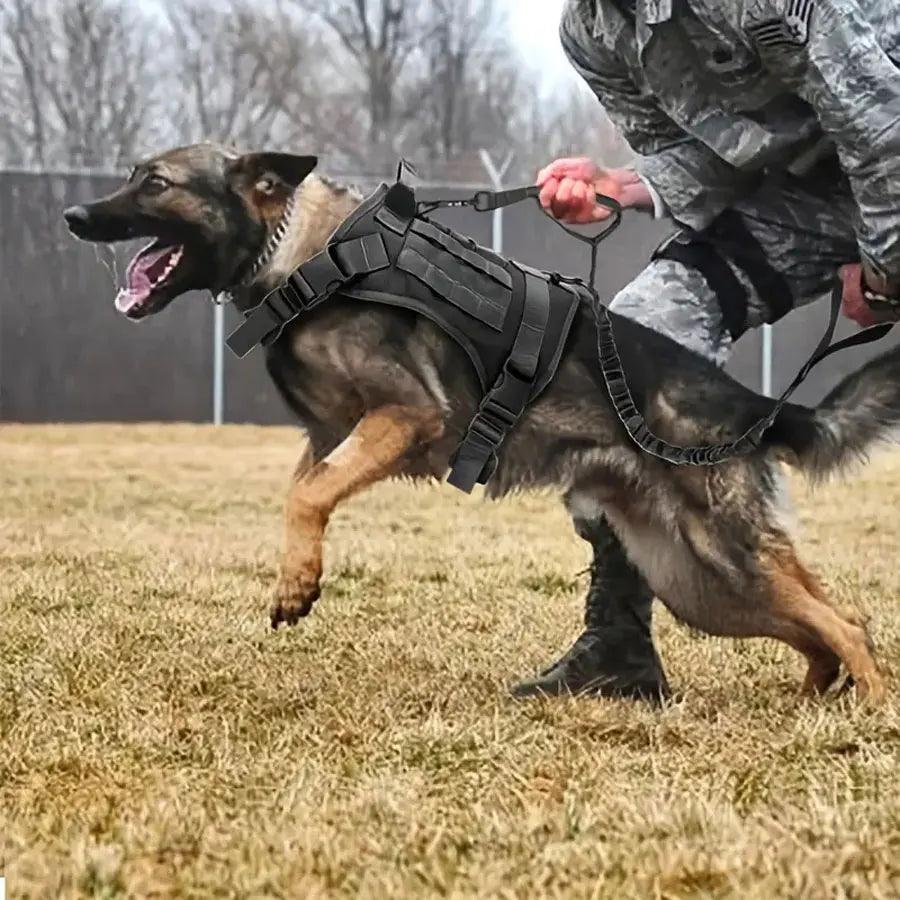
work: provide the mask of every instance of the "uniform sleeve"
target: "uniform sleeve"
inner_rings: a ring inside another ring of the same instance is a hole
[[[570,7],[563,17],[559,33],[563,48],[573,66],[596,95],[613,123],[621,132],[639,158],[635,164],[638,172],[654,190],[671,216],[679,223],[698,230],[707,226],[725,209],[731,206],[744,190],[747,180],[738,170],[723,160],[705,145],[685,132],[659,107],[651,96],[641,91],[630,75],[627,64],[594,37],[590,27]]]
[[[900,70],[879,43],[875,24],[864,17],[859,3],[848,0],[754,0],[744,3],[739,26],[775,77],[812,106],[826,135],[834,142],[843,168],[849,178],[860,216],[855,225],[862,258],[873,270],[893,284],[900,283]],[[889,31],[900,26],[900,17],[892,8],[894,3],[884,2],[882,27]],[[869,4],[877,12],[879,4]]]

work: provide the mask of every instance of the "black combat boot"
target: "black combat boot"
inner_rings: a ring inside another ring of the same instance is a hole
[[[575,520],[576,531],[593,546],[594,556],[591,571],[591,581],[586,600],[585,630],[566,654],[539,675],[513,686],[512,695],[518,698],[546,695],[585,694],[646,699],[659,702],[669,696],[669,686],[651,637],[651,608],[653,596],[642,577],[628,560],[618,539],[604,518],[589,521]]]

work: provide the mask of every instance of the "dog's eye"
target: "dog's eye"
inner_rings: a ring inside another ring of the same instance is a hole
[[[151,193],[159,193],[171,186],[171,182],[163,176],[154,173],[147,176],[142,183],[141,187]]]
[[[263,177],[256,182],[255,187],[256,191],[267,194],[272,192],[275,187],[275,181],[271,178],[267,177]]]

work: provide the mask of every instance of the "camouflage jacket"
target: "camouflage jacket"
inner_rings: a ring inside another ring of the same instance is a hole
[[[632,4],[610,0],[567,0],[560,31],[564,50],[639,156],[637,168],[660,196],[674,220],[701,229],[726,208],[747,194],[765,170],[801,172],[814,160],[836,149],[860,214],[854,225],[862,255],[876,271],[893,279],[900,277],[900,2],[896,0],[638,0]],[[634,16],[622,12],[630,6]]]

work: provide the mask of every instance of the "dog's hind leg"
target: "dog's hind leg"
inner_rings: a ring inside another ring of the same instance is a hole
[[[803,693],[811,696],[824,694],[837,678],[840,670],[841,658],[830,647],[808,636],[800,636],[794,646],[808,658],[808,668],[802,687]],[[811,573],[794,555],[792,569],[793,574],[808,594],[821,603],[830,607],[829,601],[824,586],[817,576]]]
[[[780,638],[807,655],[809,667],[803,687],[806,692],[822,693],[837,677],[837,658],[844,663],[855,682],[859,697],[877,702],[883,699],[887,688],[873,656],[871,642],[864,626],[857,618],[841,613],[828,602],[822,584],[800,563],[791,544],[765,547],[760,556],[760,570],[767,583],[768,613],[773,622],[772,636]]]
[[[884,681],[876,665],[864,625],[852,616],[840,613],[828,601],[820,583],[799,561],[791,541],[783,532],[762,521],[694,515],[682,509],[678,534],[667,532],[651,518],[626,515],[614,508],[612,512],[632,557],[664,604],[682,621],[709,634],[736,637],[771,637],[787,643],[807,657],[808,669],[803,687],[807,693],[822,693],[833,683],[842,661],[857,684],[859,695],[877,701],[885,694]]]
[[[323,459],[310,465],[310,457],[301,460],[291,484],[286,505],[286,547],[271,620],[273,628],[284,622],[292,625],[309,613],[319,594],[319,585],[322,569],[322,544],[329,517],[338,503],[369,486],[397,472],[403,458],[412,448],[438,438],[443,430],[442,416],[434,410],[391,404],[367,413],[344,441]]]

